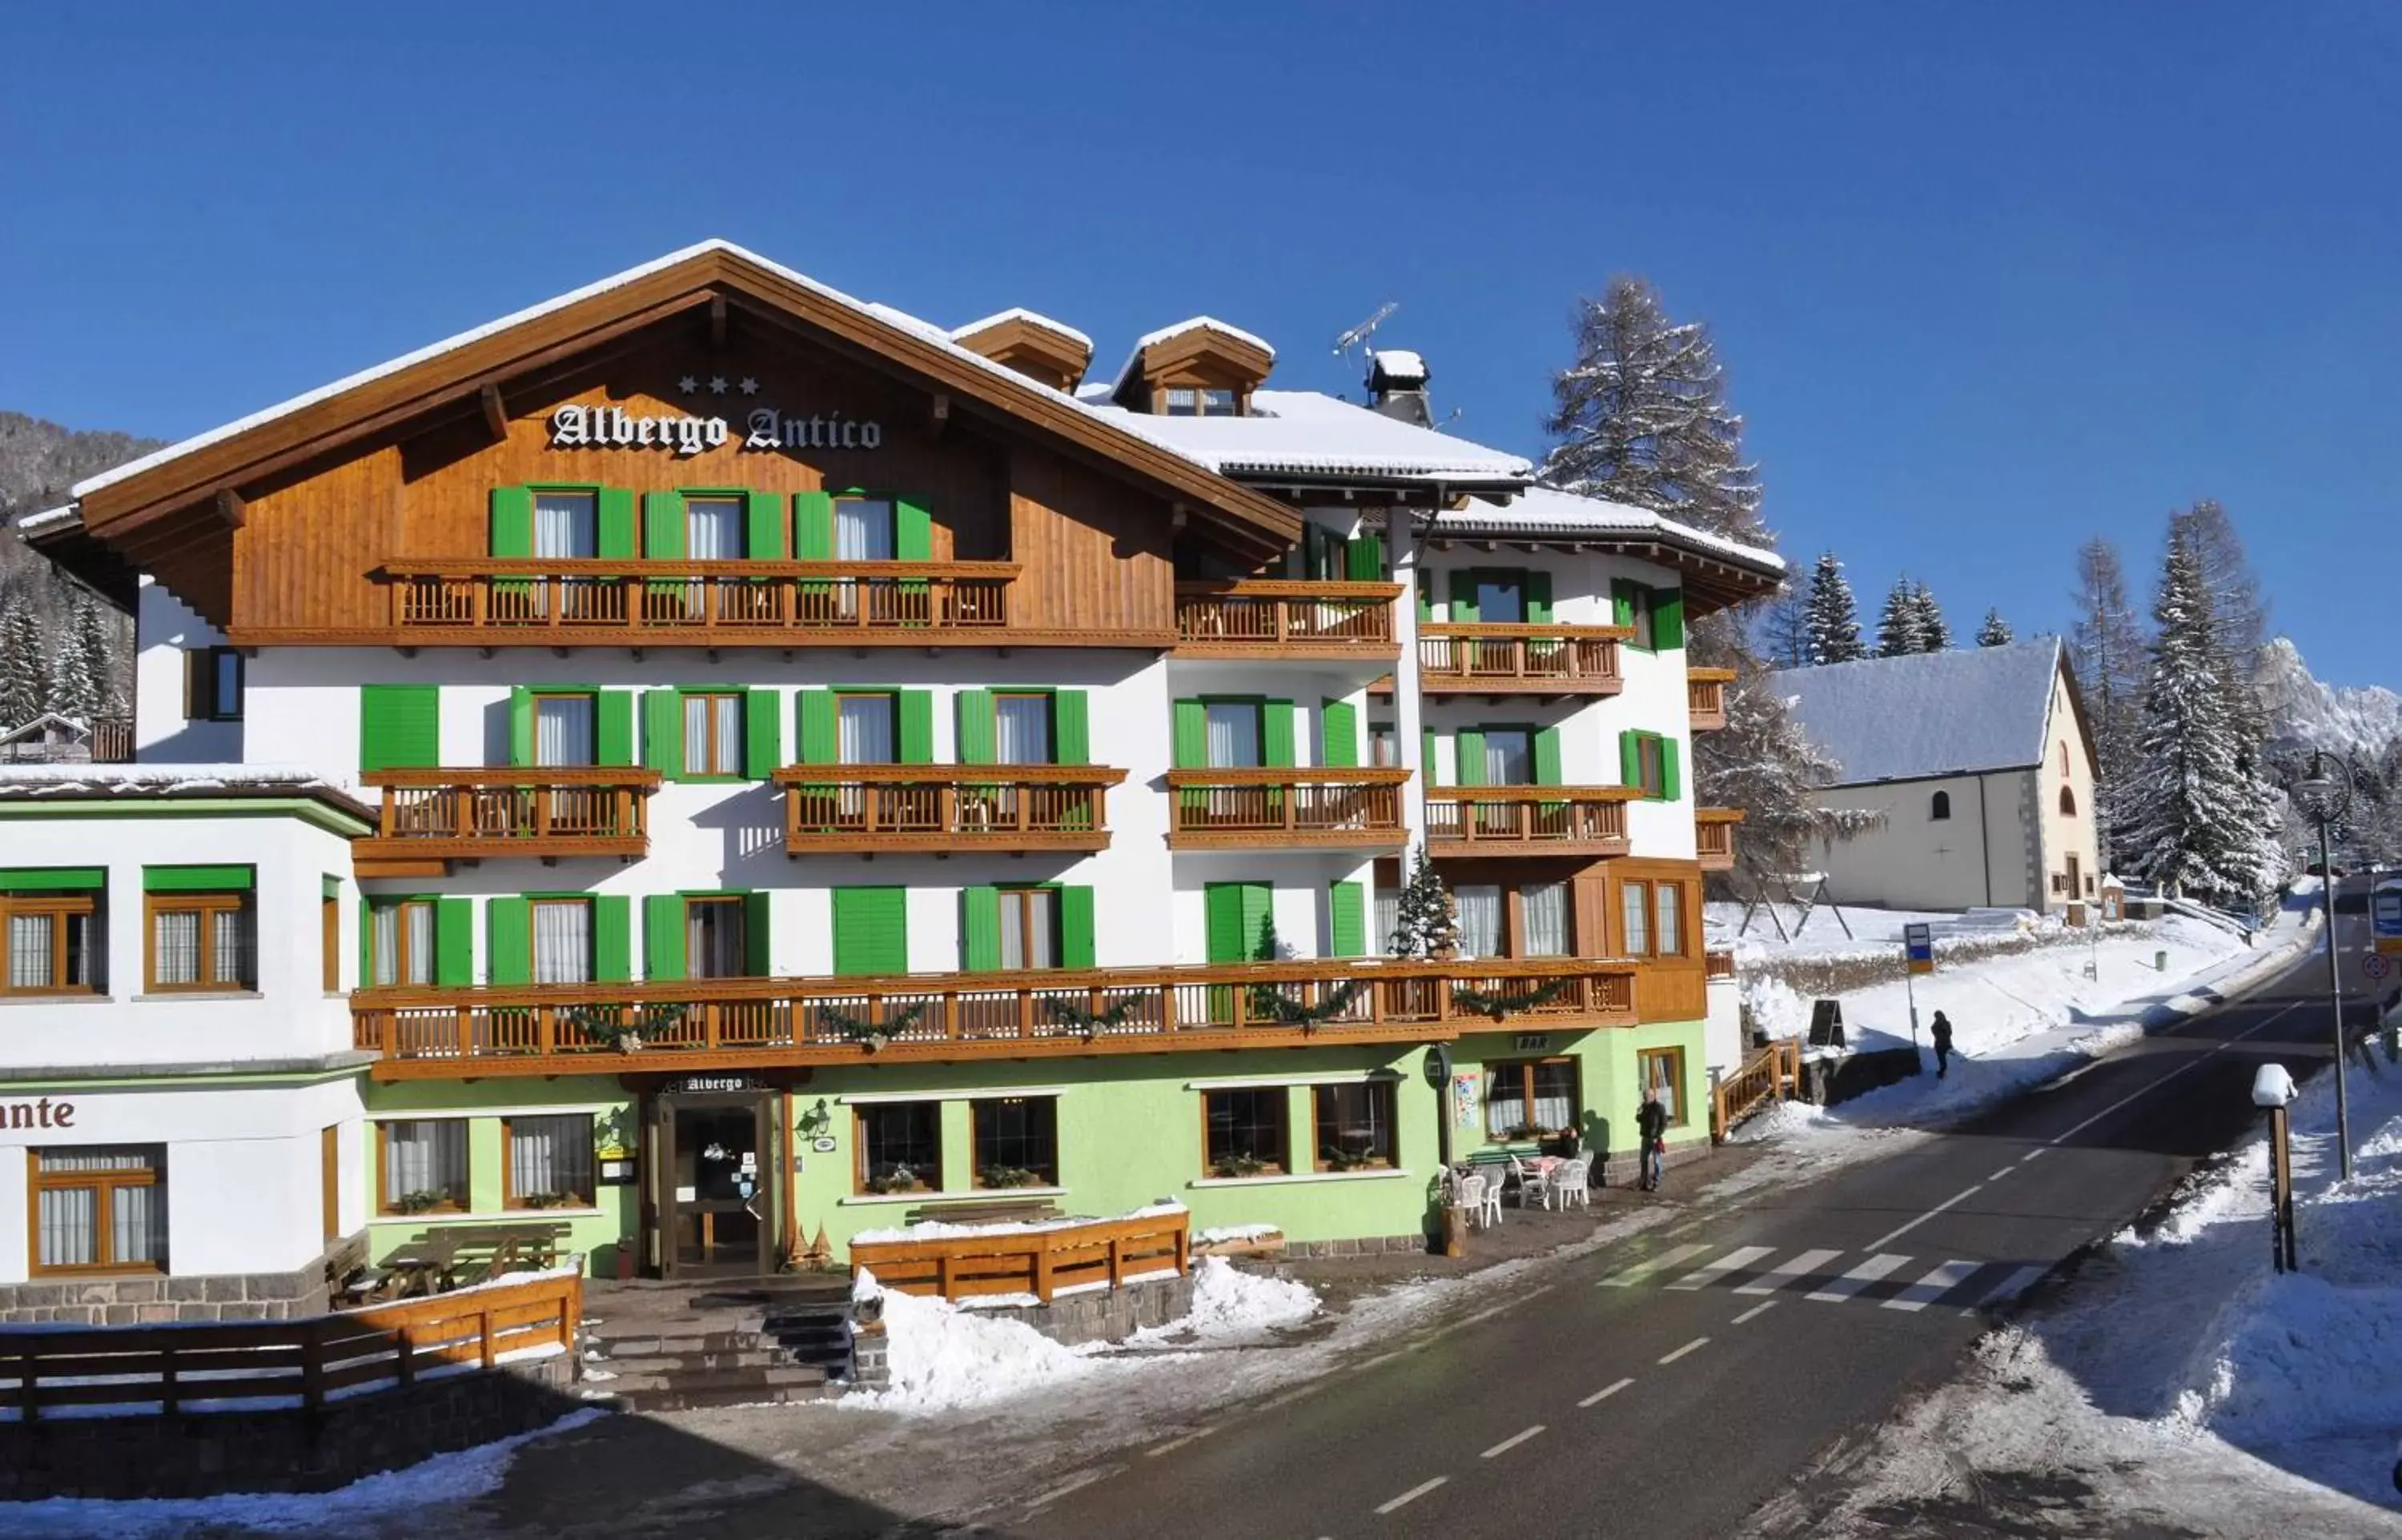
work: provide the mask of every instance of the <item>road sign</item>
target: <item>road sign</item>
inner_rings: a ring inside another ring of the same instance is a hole
[[[1906,923],[1904,938],[1909,972],[1914,975],[1932,973],[1935,969],[1930,924],[1923,922]],[[2397,886],[2397,901],[2402,901],[2402,886]],[[2397,936],[2402,936],[2402,930],[2397,930]]]
[[[2376,952],[2382,955],[2402,954],[2402,879],[2389,878],[2380,882],[2371,896],[2371,915]]]
[[[2360,970],[2364,978],[2372,983],[2384,982],[2392,972],[2394,966],[2386,956],[2377,953],[2370,953],[2360,956]]]

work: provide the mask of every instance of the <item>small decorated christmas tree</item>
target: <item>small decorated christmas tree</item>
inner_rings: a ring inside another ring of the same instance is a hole
[[[1395,928],[1388,942],[1388,949],[1396,957],[1448,957],[1456,951],[1459,931],[1450,895],[1421,845],[1414,851],[1410,874],[1398,899]]]

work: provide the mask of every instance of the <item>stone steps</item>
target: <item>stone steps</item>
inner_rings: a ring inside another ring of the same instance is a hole
[[[617,1379],[594,1386],[629,1411],[663,1411],[749,1404],[780,1404],[821,1398],[836,1393],[824,1372],[814,1367],[788,1364],[781,1367],[703,1369],[678,1365],[656,1371],[617,1372]]]
[[[640,1411],[812,1399],[839,1393],[852,1368],[847,1283],[778,1288],[701,1290],[682,1299],[662,1290],[592,1300],[584,1337],[585,1396]]]

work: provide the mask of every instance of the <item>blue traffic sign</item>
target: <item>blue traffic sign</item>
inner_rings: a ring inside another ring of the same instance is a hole
[[[2371,896],[2371,914],[2375,949],[2380,954],[2402,953],[2402,879],[2388,878],[2380,882]]]

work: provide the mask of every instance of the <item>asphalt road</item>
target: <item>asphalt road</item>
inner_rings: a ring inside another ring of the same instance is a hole
[[[1397,1352],[1249,1407],[1052,1485],[1038,1506],[1003,1519],[1007,1533],[1039,1536],[1636,1536],[1655,1540],[1725,1536],[1832,1442],[1950,1373],[1989,1320],[1981,1304],[2007,1302],[2079,1248],[2135,1217],[2202,1158],[2238,1139],[2257,1120],[2247,1095],[2255,1066],[2274,1057],[2299,1073],[2326,1062],[2326,956],[2314,951],[2256,990],[1912,1148],[1540,1272],[1484,1318],[1429,1333]],[[2347,950],[2366,936],[2363,920],[2338,915]]]

